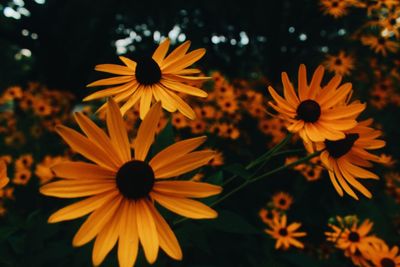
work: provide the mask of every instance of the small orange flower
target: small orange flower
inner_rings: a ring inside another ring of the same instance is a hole
[[[308,235],[304,232],[295,232],[301,227],[301,223],[294,222],[287,226],[287,215],[283,215],[280,217],[275,217],[270,225],[270,229],[266,229],[265,232],[269,234],[272,238],[276,239],[275,249],[283,248],[285,250],[289,249],[292,246],[302,249],[305,247],[302,243],[296,239]]]
[[[31,178],[31,171],[27,169],[17,169],[15,172],[14,177],[12,181],[14,184],[21,185],[27,185]]]
[[[327,55],[325,60],[323,64],[325,65],[328,71],[333,72],[337,75],[346,76],[344,75],[349,75],[354,68],[354,59],[351,55],[347,55],[344,51],[340,51],[339,54],[335,55]]]
[[[273,204],[275,208],[285,211],[289,209],[293,202],[293,197],[289,194],[285,192],[279,192],[275,194],[274,194],[272,198]]]
[[[388,52],[395,53],[396,53],[399,47],[398,43],[394,42],[387,38],[380,36],[382,37],[378,37],[371,35],[367,36],[362,36],[361,39],[362,44],[363,44],[370,47],[374,52],[378,54],[379,53],[382,55],[386,57],[388,53]]]

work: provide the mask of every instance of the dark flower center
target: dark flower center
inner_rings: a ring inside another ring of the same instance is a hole
[[[385,45],[386,41],[386,39],[382,37],[381,36],[378,40],[378,43],[381,45]]]
[[[320,106],[316,101],[312,100],[306,100],[302,102],[301,102],[297,109],[297,118],[306,122],[310,122],[311,123],[316,122],[319,118],[321,114],[321,110]]]
[[[381,266],[384,267],[394,267],[396,266],[394,261],[392,259],[388,258],[383,258],[380,263],[381,263]]]
[[[358,242],[360,239],[360,237],[358,233],[353,231],[349,233],[348,239],[352,242]]]
[[[158,64],[150,57],[145,57],[135,61],[137,62],[136,71],[135,73],[137,81],[141,84],[146,85],[151,85],[159,82],[161,78],[162,75],[161,70]]]
[[[342,60],[338,58],[335,60],[335,65],[339,65],[337,66],[342,65]]]
[[[281,228],[279,231],[279,235],[284,237],[288,235],[288,232],[286,228]]]
[[[346,134],[345,138],[340,140],[334,141],[326,140],[325,143],[326,148],[330,155],[334,158],[339,158],[349,152],[353,146],[355,142],[359,137],[359,135],[357,134]]]
[[[117,186],[122,195],[127,198],[134,200],[142,198],[147,196],[153,187],[155,179],[154,173],[151,167],[146,163],[142,161],[136,160],[131,160],[133,161],[126,162],[118,171],[116,175],[116,180]]]
[[[396,19],[392,18],[393,19],[390,19],[389,23],[392,25],[396,25],[397,21],[396,23]]]
[[[280,199],[279,202],[280,205],[285,205],[286,204],[286,200],[284,199]]]

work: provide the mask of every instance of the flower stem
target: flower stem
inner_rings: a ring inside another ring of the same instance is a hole
[[[267,177],[280,171],[303,163],[317,156],[319,156],[322,151],[318,151],[297,160],[289,164],[283,165],[277,168],[258,176],[246,180],[241,184],[240,185],[217,200],[210,204],[210,207],[213,207],[225,200],[248,185]],[[175,225],[187,220],[187,218],[182,218],[174,222],[174,226]]]
[[[268,161],[270,159],[274,156],[282,154],[289,153],[290,151],[294,151],[298,152],[298,150],[293,150],[283,151],[279,153],[275,153],[278,151],[285,145],[286,145],[293,135],[292,133],[289,133],[282,141],[262,155],[253,161],[248,164],[244,169],[248,170],[260,163],[263,162],[263,164],[260,168],[259,167],[255,173],[257,173]],[[239,176],[235,174],[228,178],[223,182],[222,186],[225,186],[231,182]]]

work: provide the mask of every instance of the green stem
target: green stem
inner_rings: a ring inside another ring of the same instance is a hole
[[[275,153],[275,152],[280,150],[291,138],[294,135],[290,132],[281,142],[274,147],[272,148],[264,154],[259,157],[255,160],[249,163],[245,168],[247,171],[261,162],[263,162],[263,164],[260,168],[259,167],[255,173],[257,173],[263,167],[264,167],[268,160],[274,156],[276,156],[293,152],[299,152],[303,151],[302,149],[282,151],[283,152]],[[226,179],[222,184],[222,186],[225,186],[231,182],[239,176],[237,175],[232,175],[232,176]]]
[[[258,164],[263,161],[268,160],[274,155],[276,151],[278,151],[289,142],[293,135],[293,133],[288,133],[288,135],[278,144],[255,160],[247,165],[246,168],[246,169],[250,169]]]
[[[286,169],[303,163],[306,162],[312,158],[319,156],[322,151],[317,151],[305,157],[286,165],[283,165],[271,171],[256,177],[250,180],[250,183],[253,183],[259,180],[271,175],[284,169]]]
[[[222,201],[239,191],[246,186],[271,175],[285,169],[301,164],[319,155],[323,151],[317,151],[305,157],[286,165],[283,165],[277,168],[266,173],[248,180],[247,180],[240,185],[239,186],[228,193],[214,202],[210,205],[212,207],[218,204]]]

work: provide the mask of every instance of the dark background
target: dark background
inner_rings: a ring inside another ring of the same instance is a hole
[[[206,70],[217,69],[228,75],[247,77],[254,71],[260,72],[273,79],[279,79],[281,70],[297,70],[298,62],[306,62],[310,64],[317,55],[323,54],[322,49],[335,50],[335,43],[344,38],[337,32],[343,28],[348,32],[351,24],[346,21],[336,21],[330,17],[323,16],[316,1],[256,1],[252,0],[235,2],[229,1],[172,1],[74,0],[65,1],[47,0],[43,5],[31,0],[25,2],[23,7],[30,11],[30,16],[22,16],[18,20],[0,15],[0,86],[6,86],[22,80],[38,80],[52,87],[74,91],[81,96],[85,95],[83,86],[94,79],[93,65],[101,63],[117,62],[115,40],[127,38],[133,30],[142,40],[135,40],[128,46],[126,55],[145,53],[150,53],[155,47],[153,36],[156,30],[166,37],[176,24],[192,43],[194,48],[203,47],[207,48],[207,53],[200,65]],[[16,61],[14,56],[22,48],[29,49],[33,56]],[[17,10],[19,6],[12,1],[3,1],[2,7],[10,6]],[[213,35],[217,39],[222,36],[225,40],[218,43],[212,42]],[[307,40],[300,40],[302,34],[307,36]],[[21,33],[28,30],[27,37]],[[294,32],[289,31],[289,27],[294,27]]]
[[[76,93],[78,101],[89,93],[84,86],[102,76],[94,72],[94,65],[102,63],[118,63],[117,48],[125,39],[128,44],[120,49],[121,54],[129,57],[142,53],[151,53],[157,45],[154,39],[156,31],[166,37],[176,25],[187,39],[192,41],[192,49],[203,47],[207,48],[207,54],[198,64],[205,71],[218,70],[229,77],[251,79],[263,74],[274,84],[280,83],[280,73],[285,70],[294,78],[300,63],[306,63],[311,72],[323,59],[326,52],[335,53],[342,49],[357,50],[359,71],[369,75],[371,70],[367,68],[370,51],[358,43],[349,41],[349,33],[354,32],[360,25],[361,11],[355,10],[348,17],[338,20],[322,15],[317,1],[278,0],[270,1],[178,1],[68,0],[46,0],[44,4],[39,4],[33,0],[17,1],[1,1],[0,6],[0,90],[15,84],[22,85],[29,81],[38,81],[51,87]],[[312,266],[353,266],[338,252],[332,252],[333,256],[327,261],[316,260],[322,255],[327,220],[334,215],[357,214],[362,218],[370,218],[376,222],[375,228],[380,237],[393,244],[400,240],[394,221],[395,214],[399,212],[399,207],[384,192],[384,182],[366,184],[374,193],[374,201],[364,199],[356,202],[347,197],[340,199],[326,177],[316,183],[308,183],[298,174],[288,171],[244,190],[219,207],[220,217],[216,222],[186,222],[174,229],[183,248],[185,260],[181,263],[172,261],[160,254],[156,266],[187,266],[196,267],[229,266],[307,267]],[[22,225],[9,239],[7,244],[1,244],[0,263],[12,256],[16,266],[90,266],[91,244],[75,250],[71,245],[71,240],[82,220],[54,225],[45,223],[50,211],[63,206],[60,202],[48,203],[48,199],[37,199],[36,188],[23,189],[17,197],[26,200],[18,204],[25,208],[29,204],[40,208],[27,217],[15,214],[7,219],[10,224],[15,221]],[[260,231],[264,227],[257,217],[257,212],[273,193],[280,190],[291,192],[294,196],[295,202],[289,217],[304,223],[304,230],[308,232],[307,243],[309,250],[299,254],[296,250],[287,253],[273,250],[274,241]],[[383,111],[369,109],[364,117],[371,116],[383,125],[388,143],[387,152],[399,158],[399,146],[398,107],[392,107]],[[365,101],[370,84],[359,83],[356,76],[345,79],[355,82],[358,95]],[[30,16],[20,15],[20,19],[4,16],[6,8],[29,10]],[[115,266],[115,251],[107,257],[104,266]],[[147,266],[141,255],[136,266]],[[253,153],[252,148],[242,149]],[[381,167],[377,172],[384,173]],[[276,166],[282,162],[273,162]]]

